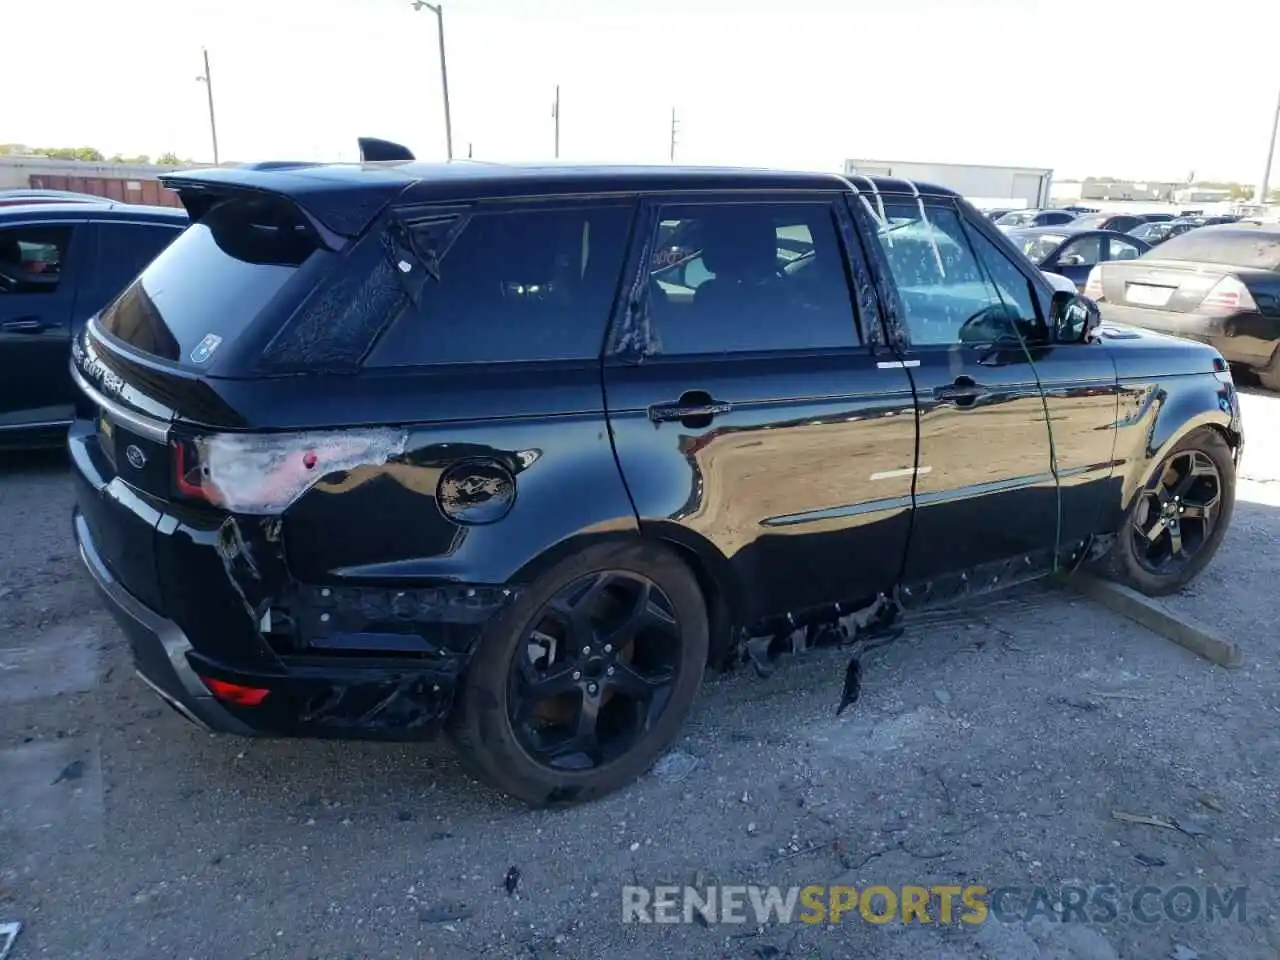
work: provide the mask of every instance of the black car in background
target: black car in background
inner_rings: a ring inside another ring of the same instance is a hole
[[[1266,388],[1280,391],[1280,225],[1234,223],[1199,227],[1172,238],[1135,262],[1100,264],[1087,280],[1086,293],[1099,301],[1106,319],[1212,344],[1228,361],[1252,368]]]
[[[63,443],[80,394],[66,369],[70,343],[87,318],[116,296],[159,251],[169,244],[188,224],[183,210],[122,204],[100,200],[93,202],[48,202],[0,207],[0,447],[32,447]]]
[[[1132,214],[1117,214],[1101,212],[1092,214],[1086,214],[1079,217],[1074,221],[1075,225],[1081,228],[1096,230],[1104,230],[1119,233],[1125,233],[1146,221],[1143,216]]]
[[[1148,244],[1130,235],[1079,227],[1073,223],[1055,227],[1043,227],[1007,231],[1008,237],[1032,262],[1045,271],[1068,277],[1082,292],[1092,267],[1109,260],[1135,259],[1151,249]]]
[[[1149,246],[1155,246],[1165,241],[1195,228],[1195,224],[1171,220],[1159,222],[1147,222],[1140,224],[1128,231],[1128,235],[1142,241]]]
[[[1057,210],[1025,209],[1009,211],[994,221],[998,226],[1004,228],[1020,228],[1058,225],[1071,222],[1076,219],[1076,214],[1066,210]]]
[[[616,789],[643,773],[678,734],[708,664],[742,656],[748,637],[784,634],[858,611],[912,610],[1090,561],[1152,595],[1180,588],[1210,560],[1230,520],[1242,422],[1227,366],[1213,348],[1149,333],[1101,330],[1091,301],[1059,291],[983,216],[949,189],[887,178],[675,167],[516,166],[468,163],[277,164],[170,175],[195,223],[75,338],[71,369],[92,409],[68,435],[78,492],[72,527],[84,561],[130,641],[140,673],[170,705],[209,728],[246,734],[423,738],[444,726],[478,776],[533,805],[573,803]]]

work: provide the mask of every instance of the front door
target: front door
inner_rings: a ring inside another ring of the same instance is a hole
[[[617,455],[643,529],[718,557],[741,590],[744,621],[876,594],[893,586],[900,574],[909,532],[916,435],[912,389],[908,374],[879,341],[879,318],[855,311],[854,303],[874,304],[874,297],[851,298],[850,275],[869,293],[869,277],[859,249],[849,250],[840,238],[850,226],[838,194],[652,199],[644,207],[626,295],[619,307],[604,365],[606,403]]]
[[[1044,330],[1027,289],[1001,291],[979,261],[955,204],[947,199],[887,198],[877,232],[880,265],[891,273],[901,297],[906,339],[900,354],[914,381],[918,401],[920,441],[914,493],[915,518],[904,578],[913,598],[939,592],[933,583],[1016,558],[1016,570],[994,573],[1002,578],[1038,570],[1051,561],[1057,533],[1057,491],[1044,403],[1028,344]]]
[[[68,369],[71,319],[75,308],[78,279],[83,270],[83,224],[38,222],[0,226],[0,443],[6,432],[63,426],[75,417]]]

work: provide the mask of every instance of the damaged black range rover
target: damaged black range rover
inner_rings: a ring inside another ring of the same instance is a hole
[[[73,527],[85,562],[131,641],[140,675],[181,713],[215,730],[252,734],[420,738],[447,728],[471,767],[493,785],[534,805],[587,799],[632,781],[675,739],[707,666],[741,655],[754,638],[872,608],[897,610],[1007,585],[1077,563],[1096,563],[1150,594],[1177,589],[1209,562],[1230,520],[1243,431],[1235,389],[1222,357],[1210,347],[1135,330],[1100,328],[1092,302],[1054,290],[987,219],[946,189],[890,179],[710,169],[422,164],[407,160],[353,165],[266,164],[171,175],[194,224],[86,327],[73,346],[72,373],[98,414],[74,425],[69,442],[79,486]]]

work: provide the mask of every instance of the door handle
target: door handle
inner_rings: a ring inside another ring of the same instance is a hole
[[[11,333],[40,333],[48,327],[40,317],[23,317],[0,322],[0,331]]]
[[[984,386],[975,382],[971,377],[961,376],[956,378],[953,384],[936,387],[933,392],[936,400],[940,402],[951,402],[961,407],[971,406],[979,399],[988,395],[990,391]]]
[[[689,428],[706,427],[718,415],[729,412],[732,408],[731,404],[714,400],[707,392],[699,390],[684,391],[676,403],[658,404],[651,405],[648,409],[649,418],[656,424],[677,421]]]

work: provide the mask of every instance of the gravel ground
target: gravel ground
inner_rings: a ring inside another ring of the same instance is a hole
[[[246,741],[203,734],[164,707],[133,675],[122,638],[81,573],[68,531],[72,485],[57,456],[0,461],[0,918],[26,924],[11,958],[536,958],[808,958],[1225,958],[1280,957],[1280,831],[1276,763],[1280,751],[1274,587],[1280,579],[1280,442],[1270,428],[1280,415],[1280,398],[1257,393],[1244,397],[1251,430],[1234,525],[1215,563],[1174,605],[1245,645],[1245,668],[1225,671],[1058,587],[1031,588],[968,611],[928,617],[868,660],[863,698],[839,719],[833,713],[846,660],[838,651],[808,652],[765,681],[745,672],[710,679],[671,761],[621,794],[566,812],[530,812],[469,781],[443,746]],[[1107,924],[1028,919],[1024,902],[1009,900],[1014,917],[980,925],[842,924],[623,924],[621,887],[664,883],[1043,886],[1053,901],[1063,886],[1118,885],[1121,917]],[[1245,919],[1137,922],[1124,907],[1133,889],[1247,886]],[[1180,828],[1116,821],[1114,810],[1155,818]],[[521,872],[514,896],[503,889],[512,866]]]

